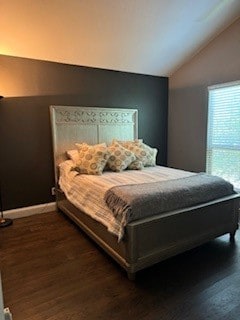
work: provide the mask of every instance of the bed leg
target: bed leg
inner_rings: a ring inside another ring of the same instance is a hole
[[[132,281],[135,281],[136,277],[136,273],[134,272],[127,272],[128,279]]]
[[[235,238],[236,230],[232,232],[230,232],[230,242],[234,242],[235,240]]]

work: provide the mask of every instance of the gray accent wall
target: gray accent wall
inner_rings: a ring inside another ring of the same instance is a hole
[[[54,201],[54,197],[51,196],[51,188],[54,184],[54,175],[49,111],[49,105],[62,105],[129,108],[139,109],[139,137],[143,138],[146,143],[159,148],[158,163],[166,166],[167,156],[167,121],[168,99],[168,78],[113,71],[28,59],[0,55],[0,82],[2,91],[0,95],[6,96],[0,102],[0,150],[1,172],[0,177],[2,189],[3,206],[4,210],[46,203]]]
[[[205,171],[206,143],[207,127],[208,97],[208,86],[237,80],[240,80],[240,19],[238,19],[211,42],[187,63],[171,76],[169,80],[169,107],[168,130],[168,166],[197,172],[200,171]]]

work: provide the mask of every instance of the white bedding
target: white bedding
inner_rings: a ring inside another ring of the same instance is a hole
[[[88,175],[82,174],[80,175],[75,171],[70,170],[75,166],[72,160],[67,160],[60,164],[60,174],[59,185],[64,192],[68,200],[78,208],[107,227],[108,231],[116,235],[119,240],[123,237],[124,231],[124,227],[113,215],[111,211],[107,206],[104,200],[104,194],[109,188],[120,185],[126,185],[140,183],[140,184],[145,183],[170,180],[186,177],[193,175],[195,173],[160,166],[152,167],[146,167],[142,170],[138,171],[134,170],[127,170],[119,173],[107,171],[100,176],[94,175]]]

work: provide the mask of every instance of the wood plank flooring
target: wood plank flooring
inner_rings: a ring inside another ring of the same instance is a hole
[[[198,248],[177,256],[138,273],[136,281],[132,282],[128,280],[124,271],[72,223],[63,215],[55,212],[15,220],[12,226],[0,229],[0,268],[3,282],[4,304],[9,307],[13,315],[13,320],[81,320],[109,319],[168,320],[240,320],[240,242],[239,231],[237,232],[235,244],[229,243],[229,236],[222,237]]]

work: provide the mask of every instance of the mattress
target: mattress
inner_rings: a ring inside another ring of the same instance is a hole
[[[124,227],[119,217],[114,215],[105,202],[104,197],[107,191],[113,187],[117,186],[142,184],[155,182],[166,181],[182,178],[189,177],[196,174],[191,172],[160,166],[147,167],[140,171],[134,170],[126,170],[120,173],[105,171],[102,176],[79,174],[73,170],[74,164],[72,160],[66,160],[59,165],[60,173],[59,184],[61,189],[65,194],[66,198],[74,205],[83,212],[90,216],[97,221],[103,224],[108,230],[108,231],[117,236],[120,241],[124,234]]]

